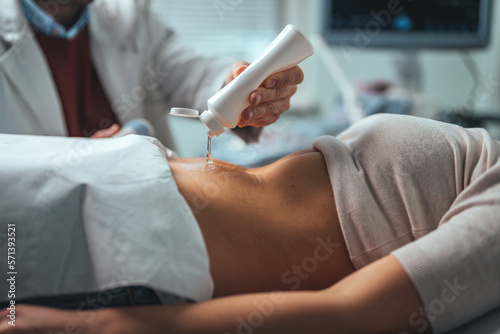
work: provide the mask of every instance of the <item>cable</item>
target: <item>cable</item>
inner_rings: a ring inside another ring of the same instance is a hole
[[[462,112],[469,114],[473,113],[473,109],[475,106],[475,99],[472,98],[480,84],[479,78],[483,75],[476,62],[473,58],[469,50],[467,49],[462,49],[459,53],[461,59],[472,78],[473,78],[474,84],[468,96],[468,101],[473,101],[472,106],[467,107],[464,105]]]

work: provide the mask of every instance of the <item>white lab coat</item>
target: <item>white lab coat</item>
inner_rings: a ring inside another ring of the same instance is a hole
[[[93,62],[105,92],[117,117],[122,124],[134,118],[145,118],[153,124],[156,135],[167,147],[175,148],[167,123],[166,112],[173,106],[189,107],[204,111],[207,99],[221,88],[232,60],[204,57],[183,46],[175,39],[172,31],[151,11],[150,0],[97,0],[90,7],[90,31]],[[67,132],[60,99],[44,55],[17,0],[0,0],[0,133],[66,136]]]

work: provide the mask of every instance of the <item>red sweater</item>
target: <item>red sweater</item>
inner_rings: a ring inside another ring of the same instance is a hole
[[[117,121],[92,63],[88,25],[74,39],[69,40],[51,37],[39,32],[36,33],[36,37],[45,54],[46,59],[49,65],[58,91],[64,114],[69,136],[89,137],[98,130],[107,128]]]

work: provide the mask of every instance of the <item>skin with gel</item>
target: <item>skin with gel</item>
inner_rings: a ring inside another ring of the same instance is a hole
[[[208,136],[207,137],[207,149],[206,160],[207,164],[211,164],[213,163],[212,152],[212,137]]]

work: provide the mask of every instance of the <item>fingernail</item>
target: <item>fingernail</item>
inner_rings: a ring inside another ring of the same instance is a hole
[[[241,116],[241,121],[243,122],[247,122],[249,119],[249,112],[245,111],[244,111]]]
[[[266,89],[267,88],[273,88],[276,84],[276,80],[272,79],[268,81]]]
[[[246,123],[251,119],[253,118],[254,114],[254,112],[248,111],[247,111],[243,113],[241,119],[242,117],[242,120]]]
[[[260,103],[261,99],[261,97],[259,93],[258,92],[254,92],[250,95],[250,99],[249,100],[251,105],[254,106],[255,106]]]
[[[254,103],[253,105],[255,106],[259,104],[260,104],[261,100],[262,100],[262,96],[260,94],[256,94],[256,97],[254,99]]]

